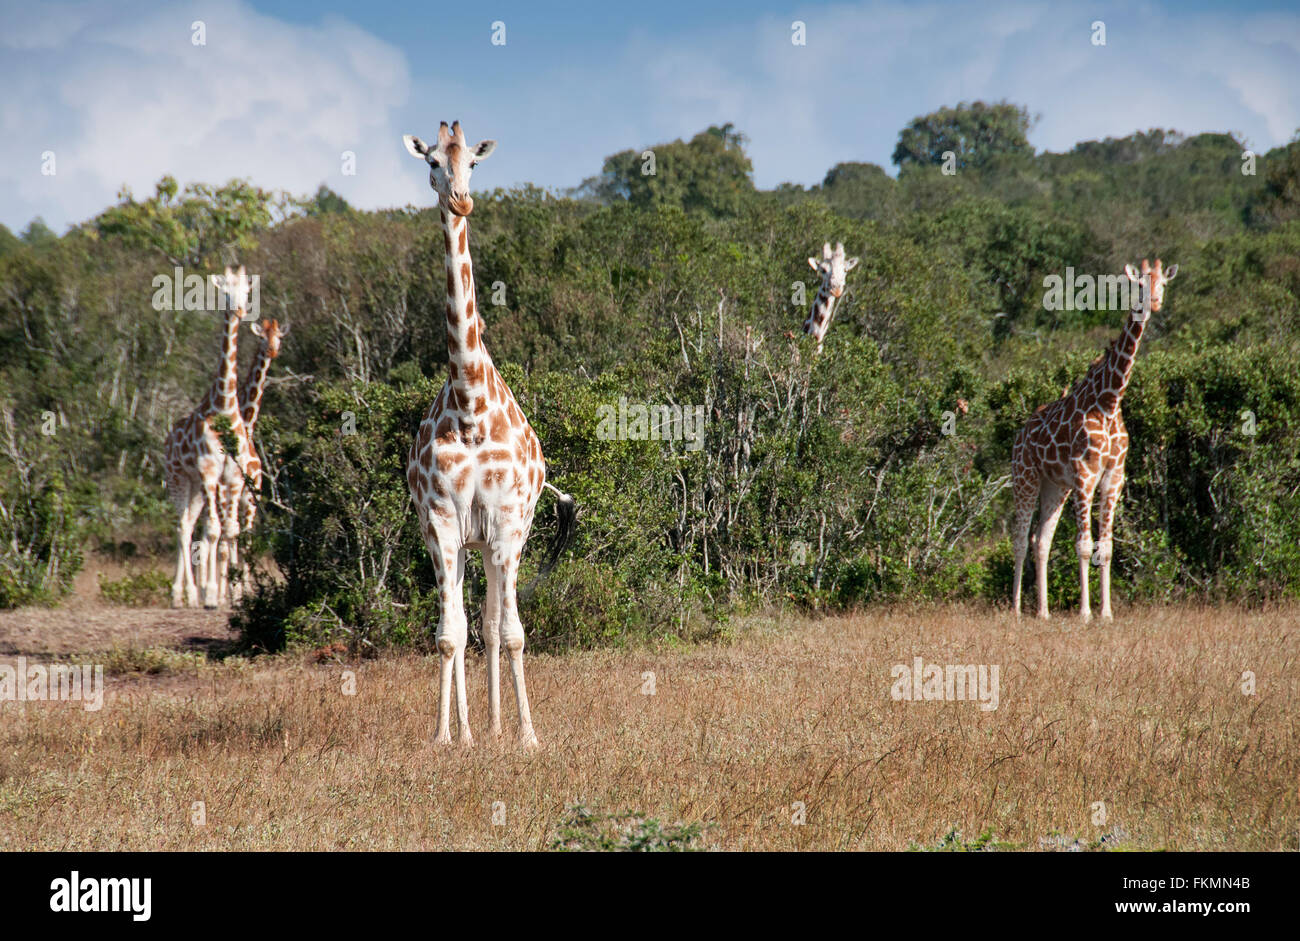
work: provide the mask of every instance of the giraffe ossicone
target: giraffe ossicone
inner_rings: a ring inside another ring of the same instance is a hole
[[[823,247],[821,258],[809,257],[808,262],[811,268],[821,276],[821,285],[803,325],[803,332],[816,340],[816,352],[821,351],[823,341],[833,316],[834,306],[845,290],[847,272],[858,265],[859,257],[846,258],[844,245],[837,242],[833,250],[830,243],[826,242]]]
[[[557,493],[560,524],[542,573],[549,572],[572,535],[576,509],[573,499],[546,482],[546,466],[539,441],[483,343],[484,324],[477,305],[467,221],[474,207],[468,184],[472,168],[495,150],[495,140],[470,146],[458,122],[441,123],[436,146],[408,134],[403,140],[409,154],[428,163],[430,185],[438,195],[444,249],[446,289],[445,322],[449,378],[424,416],[408,455],[407,482],[436,575],[440,612],[435,641],[440,654],[438,744],[450,744],[450,701],[454,678],[460,741],[472,743],[463,668],[468,631],[463,601],[463,580],[467,551],[478,550],[482,556],[487,584],[483,621],[491,734],[500,734],[499,675],[500,648],[503,643],[509,656],[522,745],[536,745],[523,670],[524,630],[518,614],[518,579],[520,562],[540,494],[545,487]]]
[[[1126,264],[1126,276],[1139,287],[1138,296],[1119,335],[1103,355],[1094,360],[1084,377],[1055,401],[1039,407],[1017,435],[1012,452],[1012,481],[1015,506],[1012,609],[1019,618],[1023,565],[1031,541],[1030,530],[1036,501],[1039,509],[1039,527],[1032,540],[1036,562],[1038,617],[1048,619],[1047,570],[1051,541],[1066,500],[1073,495],[1078,534],[1076,543],[1080,584],[1080,615],[1085,622],[1091,619],[1089,595],[1089,563],[1100,567],[1101,618],[1111,619],[1110,577],[1114,513],[1122,491],[1129,438],[1121,413],[1121,403],[1131,377],[1137,350],[1150,315],[1162,309],[1165,287],[1177,274],[1177,264],[1165,269],[1157,257],[1154,267],[1144,258],[1141,269]],[[1094,495],[1100,493],[1098,537],[1095,548],[1092,540],[1091,509]]]

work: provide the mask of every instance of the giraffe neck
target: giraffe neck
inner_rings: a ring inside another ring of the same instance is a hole
[[[814,338],[819,346],[823,340],[832,317],[835,303],[835,299],[830,290],[829,283],[824,279],[821,288],[815,298],[804,326],[804,332]]]
[[[208,396],[208,412],[228,415],[234,418],[239,418],[239,403],[237,391],[238,378],[237,373],[238,354],[237,350],[238,332],[241,321],[241,310],[226,310],[225,332],[222,339],[221,359],[217,376]]]
[[[445,244],[447,298],[445,312],[450,384],[461,406],[471,412],[481,411],[488,395],[487,375],[494,367],[482,340],[483,322],[477,308],[472,262],[469,249],[467,217],[455,214],[444,208],[440,208]]]
[[[260,406],[266,383],[271,361],[269,354],[269,343],[264,338],[259,346],[258,353],[239,392],[239,398],[242,408],[242,415],[244,423],[251,433],[260,415]]]
[[[1132,311],[1125,321],[1122,331],[1107,350],[1092,366],[1081,387],[1084,399],[1081,404],[1086,408],[1097,408],[1109,414],[1117,411],[1130,380],[1136,356],[1149,315],[1139,306]]]

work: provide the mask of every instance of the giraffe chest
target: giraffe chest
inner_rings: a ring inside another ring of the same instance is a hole
[[[1094,475],[1107,466],[1122,459],[1127,448],[1127,435],[1118,411],[1111,413],[1084,408],[1069,396],[1054,403],[1037,415],[1027,430],[1029,444],[1045,477],[1061,484],[1071,485],[1080,478]]]
[[[459,515],[467,514],[476,508],[531,508],[535,503],[544,480],[544,465],[537,437],[526,421],[516,425],[506,409],[495,409],[481,419],[448,411],[430,413],[421,424],[408,456],[408,486],[418,506],[454,507]]]

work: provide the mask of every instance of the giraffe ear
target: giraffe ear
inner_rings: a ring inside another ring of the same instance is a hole
[[[255,321],[250,324],[250,331],[256,336],[261,337],[265,336],[265,331],[261,324],[261,323]]]
[[[403,140],[405,147],[412,156],[418,159],[425,160],[429,152],[429,147],[419,138],[413,135],[404,135]]]
[[[1135,283],[1140,281],[1141,277],[1136,267],[1130,263],[1125,266],[1125,272],[1128,278]]]
[[[286,322],[279,325],[279,335],[282,339],[289,334],[290,330],[290,325]]]
[[[1175,264],[1164,270],[1164,280],[1167,282],[1173,280],[1178,271],[1178,265]]]
[[[857,266],[860,260],[858,257],[853,257],[846,260],[845,267],[846,272]]]
[[[474,159],[482,161],[487,158],[495,149],[497,142],[494,140],[483,140],[473,149]]]
[[[808,262],[811,268],[815,271],[820,271],[820,263],[818,259],[814,257],[809,257]]]

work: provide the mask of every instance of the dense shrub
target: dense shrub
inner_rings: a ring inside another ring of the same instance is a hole
[[[1183,270],[1148,333],[1124,410],[1133,443],[1116,536],[1116,594],[1121,600],[1193,597],[1255,601],[1295,594],[1299,586],[1295,359],[1300,343],[1300,225],[1290,211],[1295,145],[1263,155],[1258,178],[1240,173],[1240,145],[1227,135],[1153,131],[1034,156],[1014,134],[989,150],[961,107],[916,119],[907,135],[918,156],[897,180],[862,162],[837,165],[819,186],[754,189],[742,135],[725,126],[664,148],[653,181],[623,152],[570,198],[529,187],[478,195],[470,234],[488,347],[541,438],[554,481],[580,504],[578,540],[522,611],[534,649],[618,643],[629,637],[702,636],[723,629],[729,611],[777,601],[822,608],[898,599],[1007,598],[1011,579],[1009,460],[1012,437],[1034,409],[1073,382],[1119,329],[1115,312],[1045,311],[1042,278],[1071,267],[1097,275],[1156,254]],[[262,278],[262,311],[295,327],[273,369],[257,440],[267,468],[259,527],[246,537],[244,558],[273,558],[235,618],[249,646],[271,650],[297,642],[364,653],[388,644],[427,644],[438,613],[430,567],[402,476],[408,443],[446,373],[441,236],[434,211],[355,212],[326,190],[299,206],[245,183],[181,189],[164,179],[152,199],[124,201],[59,238],[34,224],[21,238],[0,238],[0,389],[10,421],[0,462],[0,605],[53,599],[70,583],[82,539],[171,550],[175,520],[161,484],[162,439],[212,380],[220,329],[214,316],[152,308],[153,278],[218,269],[235,254]],[[820,356],[798,334],[817,283],[806,261],[828,240],[860,256]],[[602,414],[623,404],[703,410],[702,439],[644,440],[602,434]],[[1056,607],[1077,599],[1072,513],[1058,529],[1049,587]],[[550,494],[540,504],[522,575],[529,581],[556,519]],[[931,164],[936,143],[956,132],[974,143],[958,175]],[[471,626],[485,586],[474,556],[466,573]],[[57,436],[40,430],[55,415]]]

